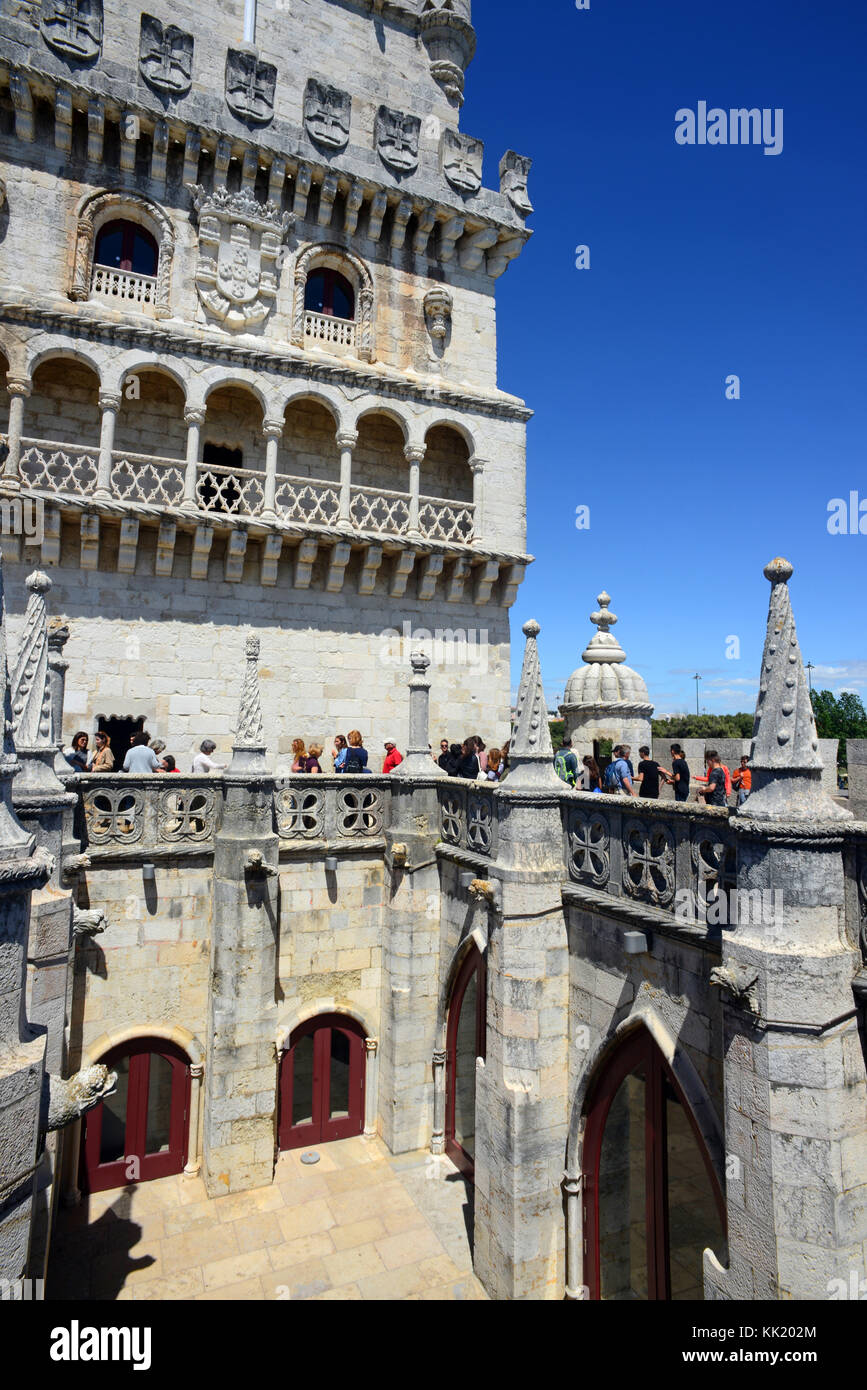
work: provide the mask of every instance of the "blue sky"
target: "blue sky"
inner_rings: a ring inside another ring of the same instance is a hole
[[[486,141],[486,182],[496,187],[498,159],[507,147],[532,156],[533,239],[498,283],[500,385],[524,398],[536,414],[528,429],[528,549],[536,556],[512,612],[514,685],[520,670],[522,623],[532,615],[542,623],[540,651],[548,696],[558,696],[593,630],[587,618],[602,587],[609,591],[627,661],[645,676],[658,713],[695,708],[694,672],[702,672],[701,708],[722,712],[753,708],[770,590],[761,569],[777,553],[796,566],[791,590],[804,659],[815,663],[814,684],[867,694],[867,655],[861,638],[867,535],[829,535],[828,503],[855,490],[867,502],[865,455],[865,127],[863,58],[867,44],[867,9],[861,0],[732,0],[716,7],[691,0],[593,0],[584,12],[570,0],[473,0],[479,51],[468,69],[462,129]],[[674,114],[701,101],[710,107],[783,109],[783,149],[777,156],[752,145],[678,145]],[[590,247],[590,269],[575,269],[577,245]],[[728,375],[740,377],[740,400],[725,399]],[[575,527],[577,506],[590,507],[590,530]],[[740,659],[726,659],[727,638],[740,641]]]

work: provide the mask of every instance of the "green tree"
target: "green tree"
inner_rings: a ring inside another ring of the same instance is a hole
[[[754,723],[754,714],[744,712],[731,715],[695,715],[687,714],[652,721],[653,737],[679,739],[689,738],[704,739],[748,738],[752,736]]]
[[[811,698],[819,738],[840,739],[839,761],[842,766],[847,765],[845,739],[867,739],[867,716],[861,698],[853,692],[842,692],[838,697],[828,690],[817,691],[813,690]]]

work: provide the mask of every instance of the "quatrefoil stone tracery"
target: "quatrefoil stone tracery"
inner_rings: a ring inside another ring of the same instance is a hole
[[[674,894],[674,843],[672,834],[668,827],[660,823],[648,825],[633,820],[624,829],[623,885],[628,895],[662,906],[669,904]]]
[[[381,801],[377,790],[360,788],[341,791],[338,798],[339,814],[338,818],[340,835],[345,836],[368,836],[377,834],[382,827],[383,816]]]
[[[277,822],[279,835],[283,838],[302,838],[309,839],[319,837],[322,832],[322,819],[323,799],[321,793],[309,791],[296,791],[285,787],[277,794]]]
[[[598,816],[588,816],[576,811],[571,818],[569,828],[570,860],[570,875],[580,881],[589,883],[596,887],[602,887],[608,882],[610,875],[609,830],[607,822]]]

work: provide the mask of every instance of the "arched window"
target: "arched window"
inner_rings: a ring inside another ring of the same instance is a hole
[[[117,220],[105,223],[97,234],[94,255],[94,265],[110,267],[146,276],[155,277],[157,270],[159,252],[156,240],[146,229],[131,221]]]
[[[365,1050],[363,1029],[355,1020],[340,1014],[326,1014],[308,1020],[293,1031],[288,1048],[281,1059],[280,1080],[279,1145],[282,1150],[347,1138],[362,1133],[364,1125]]]
[[[345,320],[353,320],[355,315],[355,297],[353,288],[347,279],[337,271],[329,268],[323,268],[312,271],[308,277],[305,289],[305,308],[315,313],[336,317]]]
[[[447,1152],[462,1172],[471,1177],[474,1171],[475,1147],[475,1088],[477,1059],[485,1057],[486,1037],[486,978],[485,959],[473,944],[461,966],[454,984],[449,1009],[447,1033],[445,1144]]]
[[[624,1041],[604,1065],[589,1094],[584,1147],[584,1189],[585,1276],[592,1298],[611,1301],[703,1299],[702,1256],[708,1246],[722,1263],[726,1263],[724,1198],[713,1165],[684,1095],[649,1032],[644,1027]]]
[[[100,1059],[118,1076],[116,1091],[85,1115],[82,1151],[82,1186],[85,1191],[95,1192],[181,1172],[186,1162],[190,1111],[190,1061],[177,1045],[162,1039],[143,1038],[123,1043]]]

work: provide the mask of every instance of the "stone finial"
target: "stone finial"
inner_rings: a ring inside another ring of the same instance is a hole
[[[258,674],[258,663],[260,651],[260,640],[255,634],[247,637],[245,644],[246,668],[240,698],[238,719],[231,766],[232,771],[241,771],[261,769],[265,767],[265,745]]]
[[[427,673],[431,663],[429,658],[422,650],[410,654],[412,675],[408,683],[409,691],[409,725],[406,755],[391,775],[396,778],[420,776],[438,779],[446,775],[431,756],[429,741],[429,695],[431,683]]]
[[[611,597],[604,591],[596,597],[600,609],[590,614],[590,621],[599,629],[582,654],[582,659],[585,663],[602,662],[615,664],[626,661],[626,653],[608,630],[619,621],[617,616],[609,611]]]
[[[30,594],[25,615],[23,633],[11,679],[11,701],[16,743],[22,766],[22,776],[16,788],[16,796],[26,793],[58,794],[64,789],[54,770],[57,748],[52,707],[52,677],[49,629],[45,596],[52,587],[52,581],[45,573],[36,570],[24,581]]]
[[[7,640],[2,553],[0,553],[0,685],[2,689],[3,714],[2,749],[0,756],[0,861],[18,860],[30,856],[34,843],[34,837],[28,834],[18,820],[11,802],[11,781],[20,770],[14,742],[14,727],[7,659]]]
[[[529,620],[522,627],[526,640],[523,664],[509,749],[509,772],[504,785],[509,789],[548,790],[563,787],[553,768],[553,750],[548,723],[547,704],[543,690],[537,643],[540,626],[535,620]]]
[[[748,819],[838,819],[850,816],[821,789],[822,766],[815,722],[787,584],[794,567],[786,560],[777,556],[762,571],[772,585],[751,751],[752,792],[738,814]]]

